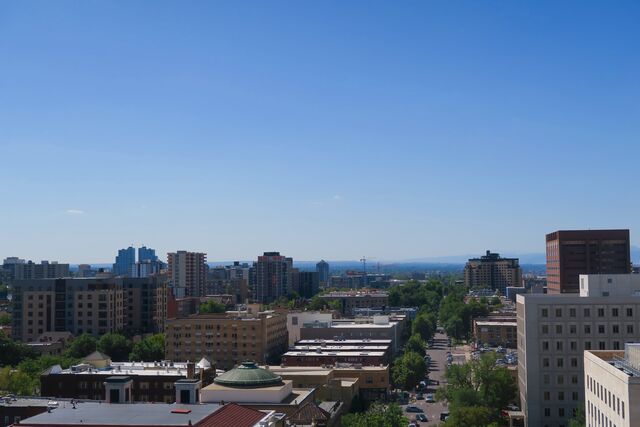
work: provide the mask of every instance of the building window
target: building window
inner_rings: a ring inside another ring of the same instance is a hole
[[[564,408],[559,408],[558,411],[558,415],[559,417],[563,417],[565,416],[565,412]]]
[[[627,307],[626,312],[627,317],[633,317],[633,310],[632,308],[628,308]]]
[[[558,358],[557,361],[557,367],[559,368],[563,368],[564,364],[564,359],[562,358]]]
[[[600,341],[599,344],[599,350],[605,350],[606,346],[604,341]]]
[[[571,360],[571,367],[575,367],[574,368],[578,366],[578,359],[574,357],[572,357]]]
[[[559,318],[562,317],[562,309],[560,308],[556,308],[555,311],[555,316]]]
[[[576,309],[574,308],[570,308],[569,311],[569,316],[572,317],[576,317]]]
[[[604,334],[605,332],[605,326],[603,325],[598,325],[598,333],[600,334]]]
[[[560,401],[564,401],[564,393],[565,392],[561,391],[559,392],[558,393],[558,400]]]
[[[570,344],[570,348],[572,351],[576,351],[577,349],[577,342],[575,341],[571,341]]]
[[[550,399],[550,392],[548,391],[544,391],[543,394],[543,400],[545,401],[549,401]]]
[[[634,325],[627,325],[627,334],[633,334],[634,329],[633,326]]]
[[[548,351],[549,349],[549,342],[547,341],[543,341],[542,344],[543,351]]]
[[[561,341],[557,341],[556,344],[556,350],[558,351],[562,351],[563,349],[563,343]]]
[[[614,341],[613,344],[613,349],[616,350],[620,350],[620,342],[618,341]]]
[[[544,318],[548,317],[548,309],[546,308],[542,308],[541,311],[541,317],[546,317]]]
[[[590,334],[591,332],[591,330],[590,325],[584,325],[584,333],[586,334]]]
[[[571,383],[574,384],[578,384],[578,376],[576,375],[572,375],[571,378]],[[576,394],[577,396],[577,392],[575,392]],[[573,399],[576,400],[578,399]]]
[[[572,334],[576,334],[577,332],[577,326],[575,325],[569,325],[569,333]]]
[[[546,334],[545,335],[549,333],[549,330],[548,325],[542,325],[542,334]]]
[[[550,412],[551,412],[550,408],[544,408],[544,413],[545,417],[550,417]]]
[[[583,312],[583,316],[586,317],[590,317],[590,309],[588,308],[584,308]]]
[[[589,341],[585,341],[584,346],[585,350],[591,350],[592,346],[591,347],[591,342]]]
[[[542,363],[543,361],[543,367],[549,367],[549,358],[543,358]]]
[[[619,325],[615,324],[617,325],[612,325],[612,333],[617,334],[619,333]]]
[[[562,329],[563,331],[562,325],[556,325],[556,334],[562,334]]]
[[[619,313],[619,312],[618,308],[612,308],[612,317],[618,317]]]

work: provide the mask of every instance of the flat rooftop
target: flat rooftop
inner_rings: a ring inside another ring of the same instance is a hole
[[[112,404],[96,402],[80,402],[75,404],[75,410],[70,402],[63,402],[49,413],[47,412],[23,420],[20,425],[102,425],[112,425],[175,426],[195,424],[219,409],[221,405],[215,404],[185,405],[157,403]],[[171,412],[178,410],[182,413]]]
[[[333,344],[342,345],[383,345],[385,344],[390,345],[393,341],[389,339],[347,339],[343,340],[321,339],[304,339],[296,342],[296,345],[315,345],[320,344],[335,345]]]
[[[481,326],[508,326],[517,327],[517,321],[475,321],[476,325]]]
[[[289,347],[289,351],[301,351],[312,352],[316,351],[327,352],[334,352],[357,351],[387,351],[390,347],[390,345],[362,346],[364,345],[329,345],[325,346],[317,345],[294,345],[296,346]]]
[[[319,296],[322,298],[337,298],[335,297],[343,298],[347,297],[352,298],[362,298],[366,297],[379,298],[388,298],[388,293],[384,292],[370,292],[372,293],[366,292],[331,292]]]
[[[325,351],[321,352],[311,351],[288,351],[283,355],[292,357],[303,356],[311,357],[314,356],[318,357],[341,356],[373,356],[384,357],[387,352],[379,351],[354,351],[346,352],[348,351],[335,352]]]
[[[322,374],[334,370],[352,370],[375,371],[387,370],[388,365],[380,366],[360,366],[359,364],[355,367],[352,363],[350,366],[346,366],[347,364],[342,363],[337,366],[333,366],[326,368],[319,366],[289,366],[283,367],[278,365],[276,366],[264,366],[269,370],[278,374],[287,374],[291,375],[298,374]]]
[[[187,376],[187,364],[184,362],[173,362],[173,366],[159,366],[159,363],[149,362],[112,362],[110,366],[103,368],[85,367],[86,364],[76,365],[74,366],[83,366],[83,369],[73,369],[74,367],[58,370],[51,368],[49,375],[87,375],[110,376],[116,376],[120,375],[127,376],[137,375],[154,376]],[[198,375],[201,369],[196,365],[195,371]]]

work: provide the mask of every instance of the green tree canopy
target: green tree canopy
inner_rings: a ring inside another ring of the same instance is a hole
[[[113,361],[127,361],[132,348],[131,342],[123,335],[116,333],[108,333],[101,336],[97,343],[97,349],[102,352],[110,356]]]
[[[128,360],[135,361],[159,361],[164,359],[164,345],[165,343],[164,334],[156,334],[135,343]]]
[[[65,356],[76,359],[80,359],[96,351],[97,347],[97,340],[91,335],[86,333],[82,335],[73,339],[65,352]]]
[[[419,334],[423,339],[427,341],[431,339],[434,335],[436,331],[437,323],[435,315],[432,313],[428,313],[422,312],[417,315],[415,319],[412,323],[412,330],[413,334]]]
[[[0,366],[15,366],[23,360],[29,358],[33,358],[37,356],[35,351],[22,343],[15,341],[0,332]]]
[[[11,315],[7,313],[4,313],[0,315],[0,325],[5,326],[9,325],[12,323],[12,319]]]
[[[394,365],[392,369],[392,378],[395,385],[402,388],[409,390],[413,388],[424,378],[427,371],[426,363],[421,355],[412,351],[407,351],[404,355],[398,358],[394,361]]]
[[[202,313],[223,313],[227,310],[225,305],[214,300],[209,300],[199,306],[199,312]]]
[[[342,417],[341,424],[344,427],[406,427],[408,423],[408,419],[404,415],[401,407],[396,404],[388,404],[374,403],[365,413],[351,413]]]
[[[446,399],[449,403],[451,416],[445,425],[450,426],[466,425],[484,427],[488,426],[500,419],[500,411],[515,399],[517,390],[515,382],[507,368],[495,365],[497,357],[494,353],[485,354],[478,360],[474,360],[462,365],[453,365],[448,367],[445,372],[447,383],[445,387],[438,390],[437,395],[439,399]],[[471,424],[467,424],[471,420],[476,420]]]
[[[419,354],[424,357],[425,355],[425,350],[426,344],[422,337],[418,334],[414,333],[408,340],[405,346],[405,351],[414,352]]]

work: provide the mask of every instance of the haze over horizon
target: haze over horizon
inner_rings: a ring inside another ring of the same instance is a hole
[[[182,3],[178,2],[43,2],[0,3],[0,132],[2,196],[0,215],[0,255],[78,263],[111,262],[119,248],[143,243],[158,250],[159,257],[178,249],[207,252],[210,260],[252,259],[264,251],[277,250],[296,259],[357,259],[364,255],[381,260],[402,260],[460,254],[483,254],[487,248],[505,255],[544,252],[544,234],[559,229],[630,228],[632,244],[638,245],[640,199],[632,194],[639,172],[640,57],[633,45],[640,39],[640,2],[597,3],[572,1],[527,3],[427,2],[390,3],[352,2],[248,2]]]

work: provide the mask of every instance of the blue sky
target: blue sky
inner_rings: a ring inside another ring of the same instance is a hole
[[[0,255],[79,262],[110,262],[119,247],[143,243],[162,252],[179,249],[207,251],[210,260],[251,259],[265,250],[278,250],[297,259],[356,259],[363,255],[385,260],[481,252],[488,248],[507,254],[544,251],[544,234],[560,228],[630,227],[634,244],[640,242],[638,179],[640,116],[640,2],[407,1],[403,2],[343,1],[168,2],[158,1],[17,1],[0,3]]]

